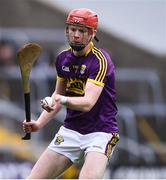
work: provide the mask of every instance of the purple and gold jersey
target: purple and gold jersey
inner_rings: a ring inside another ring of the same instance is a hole
[[[102,132],[113,133],[118,132],[117,122],[115,117],[117,113],[117,108],[115,103],[116,99],[115,82],[115,69],[112,61],[109,55],[103,49],[99,49],[95,47],[91,43],[91,49],[83,56],[78,57],[73,54],[71,49],[61,52],[58,56],[56,61],[57,77],[60,80],[66,80],[67,82],[66,92],[66,96],[84,96],[86,82],[90,82],[103,87],[102,92],[93,108],[88,112],[83,112],[67,108],[67,112],[66,117],[64,121],[64,125],[65,127],[76,131],[82,134],[86,134],[94,132]]]

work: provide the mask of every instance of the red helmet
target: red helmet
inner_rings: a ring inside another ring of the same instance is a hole
[[[98,23],[98,18],[97,14],[89,9],[85,8],[81,8],[79,9],[75,9],[70,12],[67,18],[66,23],[69,24],[75,24],[82,25],[86,27],[97,29]]]

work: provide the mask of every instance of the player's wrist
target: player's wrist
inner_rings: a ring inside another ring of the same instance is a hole
[[[67,96],[62,96],[61,94],[60,100],[60,104],[65,105],[67,104]]]
[[[38,121],[36,121],[36,129],[38,130],[42,128],[43,128],[44,125],[40,122]]]

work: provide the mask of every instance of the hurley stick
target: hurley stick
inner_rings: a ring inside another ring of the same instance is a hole
[[[34,63],[38,58],[40,55],[42,50],[41,46],[35,43],[27,43],[29,44],[25,44],[22,48],[20,48],[17,53],[17,58],[21,73],[22,78],[23,90],[24,95],[25,109],[26,120],[28,123],[31,119],[30,98],[30,87],[29,78],[32,67]],[[27,140],[31,139],[31,135],[30,133],[26,133],[26,135],[21,139]]]

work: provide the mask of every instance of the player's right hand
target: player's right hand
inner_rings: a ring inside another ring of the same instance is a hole
[[[23,125],[23,130],[26,134],[27,133],[35,132],[40,129],[38,124],[37,121],[33,120],[29,121],[31,122],[26,122],[26,120],[24,120]]]

